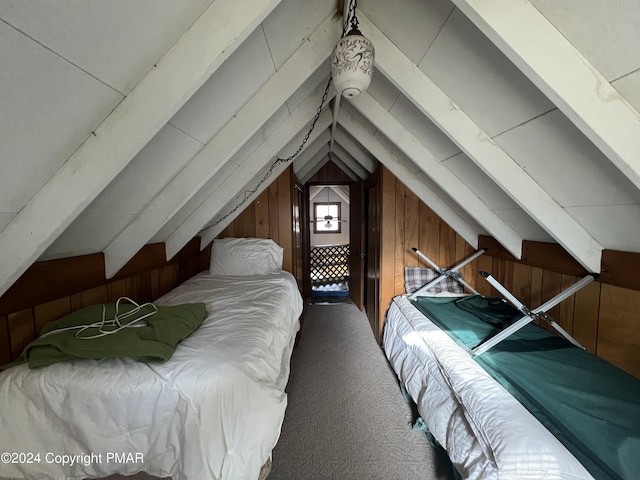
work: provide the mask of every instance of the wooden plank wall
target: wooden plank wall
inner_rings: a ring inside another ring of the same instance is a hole
[[[199,236],[187,244],[171,261],[166,262],[164,244],[147,245],[112,279],[106,280],[104,272],[104,258],[102,253],[86,255],[36,263],[0,298],[0,364],[4,364],[20,355],[25,345],[37,336],[44,324],[86,306],[97,303],[114,302],[121,296],[126,296],[140,303],[154,300],[209,266],[199,249]]]
[[[387,169],[381,166],[382,211],[380,297],[379,309],[380,313],[380,330],[375,333],[377,340],[381,339],[385,313],[389,303],[394,296],[404,293],[404,266],[428,266],[413,252],[412,247],[417,247],[438,265],[444,268],[450,267],[474,253],[475,249],[471,246]],[[463,267],[462,273],[465,279],[470,285],[475,286],[478,278],[478,264],[477,260]]]
[[[381,179],[383,193],[382,232],[382,258],[380,296],[381,326],[376,338],[381,338],[384,313],[391,298],[404,292],[403,271],[405,265],[424,265],[410,249],[416,246],[440,266],[448,268],[476,251],[387,170],[383,169]],[[610,271],[550,311],[551,316],[590,351],[635,376],[640,378],[640,290],[612,284]],[[587,274],[569,255],[556,245],[525,242],[523,249],[523,261],[515,261],[504,254],[504,249],[493,248],[496,243],[481,237],[480,247],[489,246],[488,252],[463,269],[463,277],[483,295],[498,296],[497,292],[478,274],[480,270],[488,271],[529,307],[537,307]]]
[[[591,283],[571,297],[552,309],[549,313],[558,323],[591,352],[635,376],[640,378],[640,290],[629,288],[614,283],[629,284],[628,275],[615,275],[616,271],[608,271],[604,262],[605,270],[598,280]],[[479,259],[480,270],[488,271],[519,298],[525,305],[536,307],[548,300],[587,274],[568,254],[557,245],[534,242],[523,242],[523,261],[515,260],[491,238],[481,236],[480,246],[489,248],[488,253]],[[485,295],[498,295],[487,282],[478,284],[478,290]],[[617,254],[608,251],[605,257],[616,258]]]
[[[210,259],[210,248],[200,249],[200,237],[196,237],[177,255],[170,261],[166,261],[164,244],[147,245],[112,279],[106,280],[104,272],[104,255],[99,253],[36,263],[0,298],[0,365],[18,357],[26,344],[35,338],[45,323],[88,305],[115,301],[123,295],[141,303],[151,301],[166,293],[197,273],[208,268]],[[292,229],[293,215],[293,174],[291,166],[275,180],[269,188],[253,201],[219,237],[230,236],[272,238],[284,248],[283,269],[294,272],[293,248],[294,242]]]
[[[294,262],[293,209],[293,199],[294,177],[292,167],[288,167],[275,181],[238,215],[234,221],[219,234],[218,238],[232,237],[251,238],[271,238],[283,248],[283,269],[295,275]]]

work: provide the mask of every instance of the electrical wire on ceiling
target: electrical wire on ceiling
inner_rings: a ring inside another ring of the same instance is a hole
[[[337,92],[333,107],[333,119],[332,123],[329,153],[329,159],[332,159],[333,149],[341,96],[347,89],[350,97],[356,96],[367,87],[371,77],[373,62],[373,47],[370,41],[361,35],[358,29],[358,22],[355,12],[357,0],[348,0],[347,9],[347,14],[343,16],[343,27],[341,37],[332,54],[331,63],[331,71],[321,101],[314,118],[298,149],[291,155],[285,158],[276,157],[263,176],[253,189],[246,190],[242,198],[230,211],[204,227],[201,232],[219,224],[235,213],[255,195],[258,190],[271,175],[278,165],[292,162],[301,153],[309,139],[327,102],[328,93],[333,83],[334,77],[354,74],[364,78],[357,79],[362,85],[355,89],[347,81],[347,86],[336,88]],[[359,49],[364,48],[368,50],[364,56],[353,49]],[[347,36],[351,36],[349,44],[341,43]],[[345,68],[348,63],[349,68]]]

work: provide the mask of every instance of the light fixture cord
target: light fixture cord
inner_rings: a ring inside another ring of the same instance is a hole
[[[297,150],[293,154],[286,158],[277,157],[270,166],[268,170],[252,190],[246,190],[242,199],[238,204],[226,214],[215,221],[207,225],[201,229],[202,232],[219,224],[232,215],[254,195],[265,181],[269,178],[276,167],[282,163],[288,163],[294,160],[300,154],[310,137],[322,112],[324,106],[332,83],[332,77],[330,73],[321,101],[311,125]],[[355,13],[357,0],[351,0],[348,15],[351,19],[352,29],[357,29],[358,23]],[[341,39],[347,34],[348,21],[344,22]]]
[[[354,1],[350,2],[350,6],[348,14],[350,18],[351,24],[351,30],[358,30],[358,27],[359,23],[355,12],[356,8],[357,0],[352,0]],[[343,38],[346,33],[344,31],[343,33]]]

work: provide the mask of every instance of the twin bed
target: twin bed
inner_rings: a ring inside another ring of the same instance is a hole
[[[128,475],[143,471],[155,476],[182,480],[257,479],[279,437],[287,400],[285,389],[289,374],[289,364],[303,303],[293,275],[281,270],[282,249],[268,239],[225,239],[214,242],[210,270],[197,275],[153,303],[160,306],[203,302],[208,314],[197,330],[179,344],[168,361],[143,363],[130,358],[86,359],[63,362],[36,369],[21,365],[0,372],[0,451],[19,454],[0,463],[0,478],[55,479],[78,479],[103,477],[116,473]]]
[[[523,315],[499,300],[461,293],[459,284],[452,293],[448,288],[411,299],[411,293],[393,298],[388,310],[383,339],[384,350],[400,381],[417,405],[418,410],[435,441],[444,448],[460,476],[466,479],[635,479],[640,471],[640,381],[558,336],[534,324],[529,324],[480,355],[473,355],[472,350]],[[492,313],[487,306],[499,306]]]

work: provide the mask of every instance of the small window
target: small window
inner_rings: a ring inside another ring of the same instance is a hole
[[[314,203],[314,233],[341,233],[340,210],[341,204],[338,202],[332,203],[323,202],[325,203]]]

